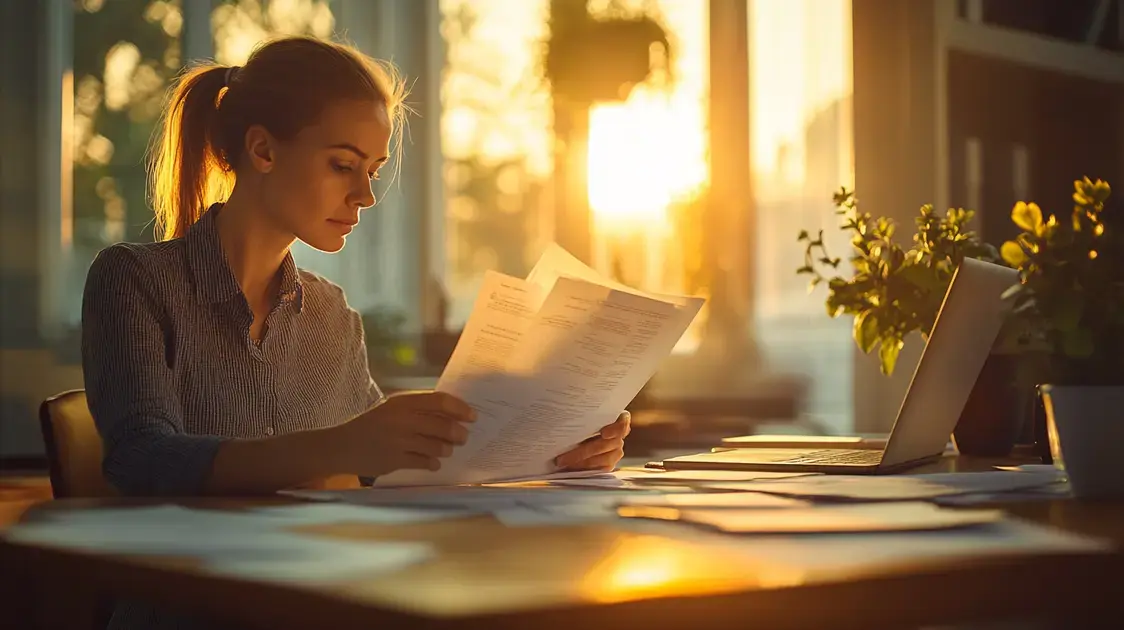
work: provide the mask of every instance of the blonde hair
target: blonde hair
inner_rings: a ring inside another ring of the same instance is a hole
[[[261,125],[277,138],[286,141],[314,122],[331,102],[347,99],[367,99],[385,105],[394,133],[394,153],[400,156],[402,131],[408,109],[404,102],[408,90],[393,64],[372,59],[351,46],[307,37],[288,37],[264,43],[255,50],[243,67],[230,67],[209,63],[190,66],[177,79],[170,92],[167,106],[149,152],[149,197],[155,214],[157,234],[163,241],[183,236],[211,203],[227,199],[235,181],[234,168],[241,158],[246,130],[253,125]]]

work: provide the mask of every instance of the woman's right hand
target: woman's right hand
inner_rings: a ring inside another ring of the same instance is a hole
[[[468,431],[464,424],[476,420],[475,411],[461,399],[442,392],[423,391],[395,394],[340,427],[341,449],[350,473],[366,476],[379,476],[401,469],[439,470],[441,459],[452,454],[454,448],[465,443],[468,437]]]

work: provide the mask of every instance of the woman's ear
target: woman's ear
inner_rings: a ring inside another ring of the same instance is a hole
[[[272,170],[276,156],[276,141],[266,129],[260,125],[253,125],[247,131],[245,137],[245,154],[252,168],[256,171],[263,174],[268,173]]]

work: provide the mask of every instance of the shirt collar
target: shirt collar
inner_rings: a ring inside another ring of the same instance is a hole
[[[188,231],[185,238],[188,260],[194,283],[197,297],[207,304],[222,303],[242,294],[241,290],[224,254],[218,232],[216,217],[222,204],[216,204],[211,206]],[[303,307],[303,286],[292,253],[288,251],[281,266],[281,279],[278,298],[281,304],[294,304],[299,313]]]

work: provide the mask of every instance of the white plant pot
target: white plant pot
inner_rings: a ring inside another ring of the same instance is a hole
[[[1124,386],[1071,386],[1041,385],[1040,389],[1046,414],[1051,452],[1055,467],[1065,471],[1073,494],[1076,498],[1124,498],[1124,390]]]

